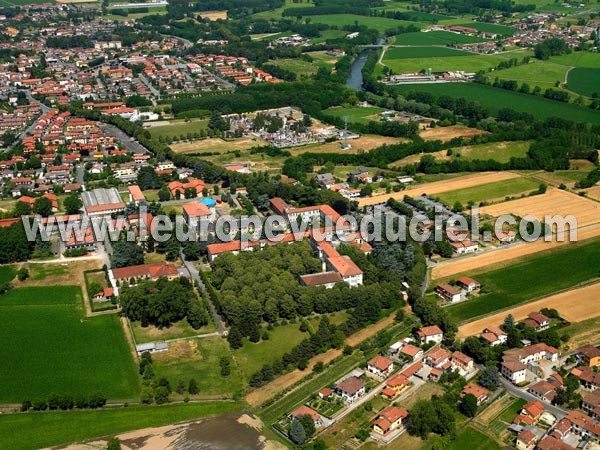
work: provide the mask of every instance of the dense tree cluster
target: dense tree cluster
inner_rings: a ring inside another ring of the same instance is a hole
[[[45,400],[38,399],[33,401],[27,400],[23,401],[21,407],[21,411],[25,412],[30,410],[37,411],[43,411],[47,409],[52,410],[70,410],[75,408],[82,409],[96,409],[105,406],[107,399],[105,395],[99,392],[88,395],[83,395],[75,396],[68,394],[52,394]]]
[[[210,319],[204,305],[200,304],[187,278],[180,278],[171,282],[165,278],[161,278],[155,282],[143,281],[134,287],[123,286],[120,297],[120,303],[125,314],[133,321],[140,321],[143,326],[154,325],[160,328],[167,327],[180,320],[187,318],[189,323],[196,329],[206,325]]]
[[[34,249],[34,242],[29,242],[26,235],[24,226],[22,222],[18,222],[2,229],[2,239],[0,239],[0,263],[4,264],[23,261],[29,259]]]

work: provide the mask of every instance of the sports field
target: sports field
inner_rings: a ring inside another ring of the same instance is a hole
[[[529,215],[535,216],[541,221],[547,216],[551,216],[559,214],[563,216],[572,215],[576,218],[578,227],[580,227],[600,222],[600,203],[595,202],[575,194],[560,189],[549,188],[545,194],[507,202],[482,208],[480,213],[496,217],[505,214],[513,214],[522,217]]]
[[[31,450],[86,440],[94,438],[152,426],[164,425],[242,409],[244,405],[240,402],[203,402],[160,406],[130,406],[126,408],[86,411],[52,412],[0,415],[0,441],[5,449],[18,450]]]
[[[430,92],[436,95],[448,95],[458,98],[462,97],[468,100],[478,102],[483,106],[489,109],[492,114],[496,114],[501,108],[510,108],[516,111],[528,113],[539,119],[545,119],[551,117],[559,117],[580,122],[600,123],[600,112],[577,106],[540,97],[492,87],[475,83],[443,83],[439,84],[427,84],[394,86],[394,90],[402,94],[412,91]],[[455,60],[461,58],[450,58]]]
[[[565,76],[569,67],[564,65],[549,61],[539,61],[534,59],[531,63],[493,72],[488,75],[488,80],[493,81],[496,77],[502,80],[516,80],[520,87],[523,83],[528,84],[532,90],[537,86],[543,89],[554,88],[556,82],[563,83],[565,79]]]
[[[330,14],[332,15],[312,16],[308,16],[303,19],[310,19],[311,23],[320,23],[331,26],[337,26],[340,28],[344,26],[352,26],[357,23],[362,26],[382,32],[389,29],[394,29],[400,26],[407,26],[409,25],[417,27],[424,25],[418,22],[397,20],[383,17],[377,17],[363,16],[348,14]]]
[[[15,289],[0,298],[0,342],[4,343],[0,348],[0,403],[19,403],[25,399],[45,399],[51,394],[88,394],[98,391],[103,393],[110,399],[128,399],[136,397],[139,392],[139,380],[131,352],[125,338],[118,316],[113,314],[88,318],[84,316],[81,289],[75,286],[47,286]]]
[[[489,293],[459,304],[450,306],[446,308],[451,318],[457,322],[461,322],[505,308],[517,305],[526,301],[547,296],[565,289],[571,288],[598,277],[598,255],[600,251],[600,241],[597,240],[586,244],[570,246],[556,249],[533,256],[506,267],[499,268],[484,272],[463,274],[478,280],[484,289]]]
[[[594,318],[600,316],[600,308],[598,308],[597,299],[600,298],[600,282],[592,285],[561,293],[496,314],[487,317],[464,325],[460,327],[458,333],[460,337],[466,337],[479,333],[488,326],[499,326],[510,312],[517,321],[526,318],[527,314],[532,311],[538,311],[544,308],[553,308],[557,310],[561,316],[570,322],[574,323]]]
[[[187,138],[188,133],[199,133],[201,129],[208,129],[208,120],[201,120],[195,119],[190,121],[180,120],[171,120],[169,125],[164,125],[147,128],[153,139],[158,139],[162,136],[174,139],[179,139],[182,137]]]
[[[600,95],[600,68],[592,68],[578,67],[571,70],[568,75],[568,88],[573,91],[586,96]]]
[[[451,191],[437,195],[441,200],[449,206],[453,206],[456,202],[460,202],[465,206],[471,201],[475,203],[494,200],[502,200],[508,196],[515,196],[523,194],[527,194],[537,189],[540,184],[528,178],[519,178],[486,184],[479,186]]]
[[[420,45],[424,46],[431,45],[444,45],[459,44],[483,42],[487,39],[477,37],[464,35],[445,31],[431,31],[427,32],[417,32],[401,34],[396,37],[396,44],[403,45]]]
[[[434,72],[459,71],[472,72],[476,72],[497,66],[501,61],[516,57],[522,56],[521,53],[512,54],[507,53],[492,55],[480,55],[444,47],[395,47],[389,49],[385,54],[382,63],[397,73],[409,71],[415,71],[426,70],[430,68]],[[444,87],[449,85],[446,83],[436,85]]]
[[[378,120],[377,114],[386,111],[382,108],[376,107],[366,107],[368,108],[354,107],[347,108],[341,107],[333,107],[323,111],[327,115],[342,118],[347,117],[350,124],[352,122],[367,124],[371,121]]]

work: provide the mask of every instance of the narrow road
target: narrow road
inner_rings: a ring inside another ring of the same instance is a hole
[[[199,272],[192,261],[186,261],[182,249],[180,255],[187,270],[192,278],[197,281],[199,285],[201,290],[205,291],[206,287],[203,282],[199,274]],[[226,328],[224,322],[219,314],[218,314],[215,306],[211,300],[208,301],[210,312],[216,325],[218,330],[217,335],[224,335]]]
[[[539,400],[539,399],[526,391],[515,386],[504,378],[501,378],[501,383],[504,389],[508,392],[514,396],[524,399],[528,402],[534,400]],[[568,411],[560,407],[545,402],[541,402],[544,404],[545,411],[549,412],[555,416],[559,420],[563,418],[567,415]]]

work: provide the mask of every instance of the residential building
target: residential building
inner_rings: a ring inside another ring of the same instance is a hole
[[[584,438],[596,440],[600,437],[600,422],[594,419],[580,411],[576,410],[570,410],[564,420],[570,421],[571,427],[571,432],[575,433]]]
[[[525,429],[519,433],[516,440],[516,448],[519,450],[532,450],[535,448],[536,440],[536,435],[530,431]]]
[[[452,355],[451,363],[454,370],[458,369],[458,370],[466,372],[471,372],[474,368],[474,360],[460,351],[455,351]]]
[[[443,338],[443,331],[436,325],[431,325],[433,326],[428,326],[420,328],[417,332],[417,336],[421,343],[428,343],[432,342],[437,344],[442,342]]]
[[[451,366],[450,359],[450,354],[445,349],[441,348],[435,348],[427,353],[424,358],[426,364],[433,368],[440,369],[448,370]]]
[[[441,283],[436,286],[435,292],[438,296],[447,301],[453,303],[458,302],[462,300],[462,290],[459,288],[451,285],[447,283]]]
[[[586,366],[578,366],[571,371],[571,373],[579,378],[581,386],[585,389],[593,391],[600,389],[600,373],[593,371],[590,367]]]
[[[457,285],[469,293],[473,292],[480,289],[481,286],[479,282],[471,278],[467,277],[461,277],[457,279]]]
[[[596,390],[586,394],[583,398],[581,407],[583,411],[591,417],[597,420],[600,420],[600,390]]]
[[[197,234],[202,230],[208,231],[208,224],[214,219],[215,211],[204,204],[203,202],[196,202],[185,204],[182,209],[183,217],[191,230],[195,230]]]
[[[478,406],[487,401],[489,395],[489,391],[485,388],[474,383],[469,383],[465,385],[461,392],[461,398],[468,394],[474,395],[477,400],[477,404]]]
[[[374,423],[372,428],[374,433],[383,436],[385,436],[397,430],[402,430],[405,426],[405,421],[409,416],[409,412],[404,408],[396,406],[388,406],[379,413],[378,417]]]
[[[386,387],[382,391],[382,395],[390,399],[392,399],[402,392],[409,388],[411,384],[410,380],[404,374],[400,373],[389,378],[386,382]]]
[[[160,262],[154,263],[111,269],[111,270],[116,281],[128,281],[132,279],[138,280],[143,279],[155,280],[161,277],[165,277],[171,280],[179,277],[179,273],[174,264],[166,262]]]
[[[290,413],[289,416],[290,419],[296,419],[302,416],[307,415],[311,417],[316,427],[322,426],[323,422],[322,418],[319,413],[318,413],[311,408],[305,405],[303,405],[298,408]]]
[[[527,366],[518,361],[506,361],[501,363],[501,374],[506,378],[512,382],[513,384],[517,385],[526,381],[526,374]]]
[[[336,387],[337,394],[341,396],[346,403],[352,403],[365,394],[366,390],[366,386],[365,382],[354,376],[351,376],[341,381]]]
[[[527,391],[536,397],[544,401],[551,403],[556,395],[556,388],[551,384],[547,381],[542,380],[528,387]]]
[[[386,378],[392,373],[394,368],[394,364],[392,360],[384,356],[378,355],[373,358],[367,363],[367,370],[371,373],[378,376]]]
[[[337,272],[333,271],[324,272],[315,274],[304,275],[300,276],[300,280],[304,286],[324,286],[329,289],[334,287],[336,283],[343,281],[342,276]]]
[[[590,367],[594,367],[600,365],[600,349],[591,345],[578,348],[577,353],[582,357],[584,364]]]
[[[411,344],[403,345],[399,351],[399,354],[403,356],[411,361],[414,361],[421,358],[424,353],[422,349]]]
[[[540,441],[537,446],[535,450],[575,450],[575,448],[560,440],[552,436],[547,436]]]
[[[491,326],[486,328],[480,336],[483,341],[488,343],[491,346],[497,346],[505,344],[507,342],[508,336],[505,332],[498,327]]]
[[[527,425],[532,425],[538,422],[544,412],[544,405],[538,400],[532,400],[523,406],[518,416],[514,419],[513,423],[518,424],[523,423]]]
[[[546,330],[550,327],[550,319],[539,312],[530,312],[527,317],[527,318],[522,321],[525,325],[534,328],[538,332]]]
[[[146,201],[143,193],[139,186],[137,185],[132,185],[128,187],[130,202],[134,203],[137,206],[141,203]]]

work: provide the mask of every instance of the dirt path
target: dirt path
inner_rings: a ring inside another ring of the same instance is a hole
[[[309,373],[317,362],[321,362],[327,364],[342,354],[342,350],[338,349],[332,349],[322,354],[318,355],[310,360],[308,368],[305,371],[295,370],[276,379],[265,386],[255,390],[246,395],[245,400],[252,406],[258,406],[273,396],[299,381]],[[370,326],[348,337],[345,342],[348,345],[355,346],[393,324],[395,313]]]
[[[528,313],[534,311],[538,311],[543,308],[556,308],[561,316],[571,322],[577,322],[600,316],[600,309],[598,306],[598,298],[600,298],[600,281],[598,283],[558,294],[533,302],[510,309],[464,325],[460,327],[457,336],[462,338],[480,333],[488,326],[496,326],[500,325],[508,314],[512,314],[516,320],[524,319]]]
[[[524,243],[484,253],[470,257],[454,260],[448,262],[437,266],[432,269],[432,279],[439,279],[449,277],[461,273],[477,270],[489,266],[505,264],[513,260],[547,250],[571,244],[567,241],[563,242],[554,242],[537,241],[532,243]],[[582,228],[578,229],[578,242],[600,237],[600,224],[595,224]]]
[[[425,193],[429,195],[433,195],[445,192],[487,184],[502,181],[518,178],[521,176],[511,172],[483,172],[485,173],[472,174],[451,179],[417,185],[400,192],[364,198],[359,200],[359,207],[385,203],[389,197],[400,201],[405,195],[419,195]]]

